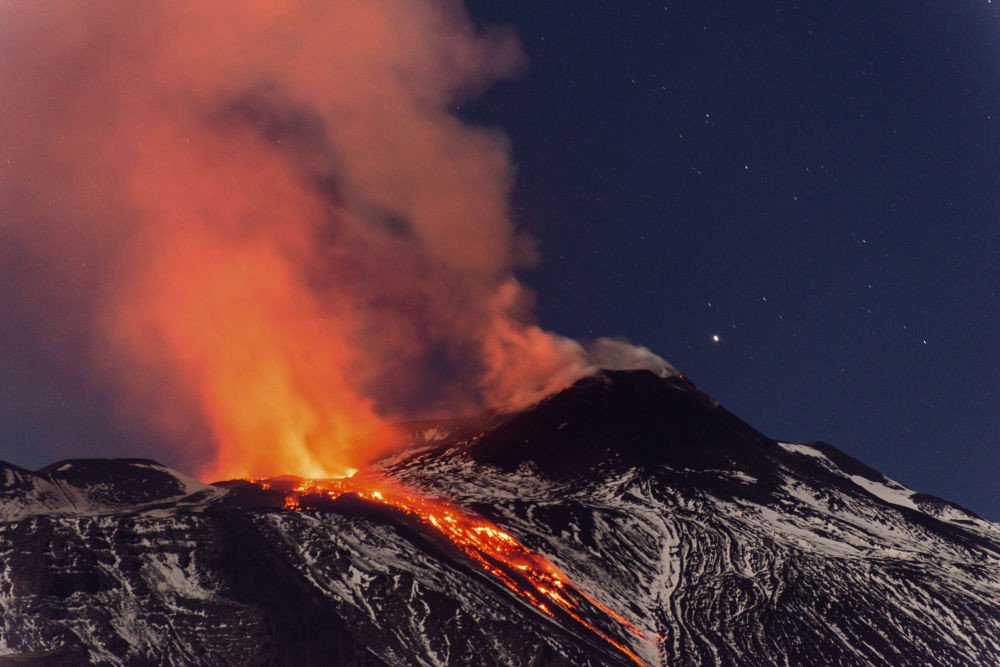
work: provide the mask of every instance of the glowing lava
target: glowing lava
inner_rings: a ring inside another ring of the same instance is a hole
[[[540,612],[554,618],[560,612],[640,665],[648,664],[624,644],[586,620],[583,615],[589,610],[601,613],[622,629],[641,639],[647,639],[641,629],[605,605],[593,599],[573,584],[565,574],[546,558],[530,550],[510,534],[483,518],[474,516],[446,501],[426,497],[383,477],[365,475],[347,478],[303,481],[286,495],[284,508],[297,511],[316,509],[316,502],[349,494],[399,510],[444,538],[478,566]]]

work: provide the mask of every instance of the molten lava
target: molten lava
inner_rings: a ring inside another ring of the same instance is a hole
[[[340,479],[305,480],[293,488],[286,496],[284,509],[299,511],[317,509],[316,503],[351,494],[367,501],[391,507],[418,521],[435,534],[441,536],[479,567],[541,613],[554,618],[561,613],[640,665],[648,664],[622,642],[585,619],[584,614],[596,611],[610,619],[611,623],[641,639],[646,639],[642,630],[613,610],[589,596],[572,583],[567,576],[545,557],[533,552],[507,532],[481,517],[473,516],[447,501],[426,497],[383,477],[359,475]]]

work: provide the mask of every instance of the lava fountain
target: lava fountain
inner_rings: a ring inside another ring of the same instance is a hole
[[[96,414],[128,431],[122,442],[156,442],[139,453],[197,473],[201,479],[264,477],[280,471],[317,479],[345,473],[378,459],[390,439],[369,441],[363,436],[414,416],[519,410],[603,365],[577,342],[544,330],[534,320],[531,292],[519,284],[516,273],[538,261],[533,243],[516,228],[509,197],[515,178],[508,140],[498,130],[468,123],[455,109],[523,69],[525,59],[510,29],[479,27],[458,0],[237,0],[107,1],[99,3],[0,3],[0,241],[31,262],[0,267],[12,296],[43,294],[19,328],[38,339],[39,358],[52,356],[51,376],[93,378],[110,396]],[[577,588],[555,566],[494,524],[379,478],[360,478],[311,482],[290,494],[289,509],[307,506],[309,496],[349,494],[394,508],[442,538],[542,614],[574,622],[640,663],[624,644],[587,620],[589,614],[642,634]],[[606,340],[603,350],[632,365],[637,350]]]

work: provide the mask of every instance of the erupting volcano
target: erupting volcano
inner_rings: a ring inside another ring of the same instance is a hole
[[[67,4],[54,11],[16,2],[0,9],[0,148],[0,202],[3,239],[26,264],[14,266],[37,297],[19,327],[38,327],[34,342],[95,386],[125,439],[206,479],[292,474],[310,477],[345,474],[379,457],[381,444],[362,437],[401,419],[519,409],[607,364],[641,362],[656,355],[614,340],[598,341],[594,350],[537,326],[530,293],[516,273],[538,261],[533,241],[517,229],[508,209],[513,173],[508,142],[498,130],[464,122],[454,108],[521,69],[524,61],[517,39],[509,30],[476,28],[458,1],[380,0],[373,2],[179,2],[135,3]]]
[[[514,173],[504,135],[461,119],[455,107],[522,69],[525,59],[512,32],[475,26],[458,1],[380,0],[373,2],[211,2],[181,0],[142,7],[124,1],[38,12],[23,4],[0,9],[0,80],[18,92],[2,97],[0,196],[20,213],[9,222],[20,245],[39,261],[96,268],[86,281],[45,283],[87,305],[71,310],[64,327],[87,344],[83,362],[108,395],[121,427],[156,453],[208,480],[296,475],[311,480],[284,490],[283,510],[310,510],[349,497],[390,511],[565,631],[637,664],[648,664],[631,643],[653,636],[576,583],[550,560],[472,510],[394,479],[362,470],[405,442],[392,424],[413,417],[503,414],[522,409],[605,367],[650,369],[663,378],[674,371],[651,351],[613,338],[581,343],[544,330],[535,322],[531,293],[516,276],[538,260],[533,241],[517,229],[508,208]],[[282,482],[250,482],[250,486],[267,495]],[[71,83],[54,86],[67,70],[79,73]],[[220,505],[246,494],[237,488]]]
[[[400,424],[404,447],[350,478],[306,480],[287,477],[202,484],[150,460],[67,460],[35,472],[0,464],[0,655],[79,663],[370,665],[454,664],[580,667],[694,664],[994,664],[1000,644],[1000,528],[942,499],[914,492],[824,443],[780,443],[763,436],[681,378],[634,371],[597,373],[527,409],[484,419]]]
[[[650,350],[615,337],[576,340],[542,328],[532,289],[521,281],[541,258],[525,212],[511,198],[517,178],[507,137],[474,108],[491,86],[521,74],[527,61],[515,32],[470,19],[461,0],[103,0],[99,2],[0,2],[0,277],[12,326],[0,328],[0,419],[18,417],[0,433],[47,452],[32,471],[0,460],[0,663],[222,665],[661,667],[680,664],[1000,664],[1000,527],[940,498],[917,493],[824,443],[779,443],[733,415]],[[830,194],[812,181],[756,197],[772,176],[734,143],[724,173],[758,179],[735,206],[706,206],[704,216],[734,221],[759,198],[763,220],[780,213],[777,202]],[[665,148],[650,143],[649,154],[688,149],[688,135],[717,130],[714,115],[698,112]],[[663,327],[682,301],[653,299],[642,287],[630,296],[637,310],[662,310],[646,327]],[[607,264],[665,264],[666,244]],[[713,247],[710,261],[741,266],[739,247]],[[608,228],[632,209],[592,207]],[[558,326],[583,336],[591,313]],[[648,208],[649,228],[680,210]],[[721,351],[730,334],[711,333],[711,349]],[[561,284],[580,293],[579,269]],[[628,76],[633,92],[650,83]],[[653,170],[659,189],[670,172]],[[76,405],[58,400],[67,387]],[[64,458],[82,454],[131,458]]]

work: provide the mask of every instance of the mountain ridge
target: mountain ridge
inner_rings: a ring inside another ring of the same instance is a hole
[[[769,664],[981,665],[1000,661],[1000,527],[942,499],[912,491],[826,443],[785,443],[766,438],[681,377],[662,378],[636,371],[605,373],[586,379],[526,410],[473,423],[420,423],[413,428],[412,448],[389,456],[373,469],[381,476],[489,522],[566,575],[567,591],[579,591],[583,625],[565,614],[546,615],[405,508],[380,505],[352,491],[328,500],[316,494],[312,511],[284,509],[299,482],[293,478],[203,484],[149,460],[64,460],[34,472],[0,462],[0,659],[42,664],[82,654],[95,664],[330,664],[546,664],[560,665]]]

